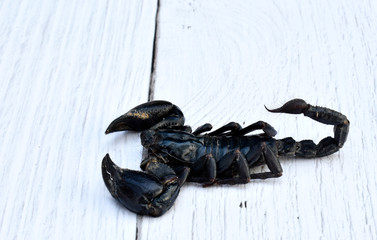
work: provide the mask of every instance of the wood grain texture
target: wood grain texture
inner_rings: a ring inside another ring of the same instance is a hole
[[[137,134],[104,136],[104,132],[108,124],[124,111],[141,102],[147,102],[153,47],[156,7],[156,1],[126,1],[117,3],[109,1],[46,1],[6,0],[0,2],[0,67],[1,83],[0,92],[1,108],[0,181],[1,187],[0,210],[0,239],[105,239],[111,235],[115,240],[130,236],[133,240],[136,235],[136,216],[122,208],[112,199],[103,183],[100,167],[101,159],[109,151],[119,165],[131,168],[138,168],[141,149]]]
[[[377,181],[375,175],[377,171],[377,133],[377,72],[377,2],[372,0],[352,1],[287,1],[159,0],[158,19],[156,19],[158,0],[117,2],[107,1],[52,1],[2,0],[0,4],[0,132],[2,140],[0,146],[0,239],[377,239]],[[107,151],[121,167],[138,169],[141,156],[141,147],[137,133],[103,135],[109,122],[132,107],[147,100],[152,69],[155,98],[168,100],[180,106],[186,117],[186,122],[194,128],[209,121],[217,128],[233,120],[245,126],[259,120],[266,120],[278,130],[278,138],[291,136],[298,140],[308,138],[318,141],[332,133],[332,128],[303,117],[268,113],[263,106],[276,107],[288,100],[298,97],[312,103],[332,108],[346,114],[352,123],[348,140],[339,153],[319,159],[282,159],[284,174],[281,178],[257,181],[244,185],[203,188],[195,183],[184,186],[174,206],[161,218],[138,217],[115,202],[104,186],[100,172],[100,162]],[[154,44],[155,25],[157,21],[157,37]]]

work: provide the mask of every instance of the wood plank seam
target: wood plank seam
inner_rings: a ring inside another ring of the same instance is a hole
[[[155,72],[157,61],[157,53],[158,45],[159,31],[158,26],[159,28],[159,20],[160,4],[160,0],[157,0],[156,12],[155,17],[155,22],[154,35],[152,51],[151,70],[149,86],[148,97],[148,101],[150,101],[154,99],[155,76]],[[137,215],[136,222],[135,240],[139,240],[139,229],[141,228],[142,224],[142,216]]]
[[[159,24],[160,0],[157,0],[157,5],[155,19],[155,30],[154,35],[153,46],[152,51],[153,51],[152,55],[151,68],[150,82],[149,86],[148,101],[150,101],[154,99],[154,95],[155,77],[155,72],[157,61],[158,40],[159,36],[159,28],[158,30]]]

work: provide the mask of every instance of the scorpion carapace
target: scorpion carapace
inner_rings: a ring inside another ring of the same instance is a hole
[[[179,193],[180,189],[185,182],[197,182],[207,186],[215,184],[239,184],[246,183],[253,179],[262,179],[280,177],[283,171],[278,158],[280,156],[295,156],[305,158],[323,157],[338,151],[346,141],[350,124],[346,116],[333,110],[317,106],[312,106],[300,99],[295,99],[286,103],[280,108],[267,111],[274,112],[296,114],[302,114],[319,122],[334,126],[334,136],[324,138],[317,145],[311,140],[296,142],[293,138],[275,139],[276,131],[270,124],[260,121],[243,128],[238,123],[232,122],[210,133],[212,126],[208,123],[201,126],[192,132],[191,127],[184,125],[185,120],[182,112],[178,107],[167,101],[153,101],[139,105],[113,121],[106,130],[106,134],[113,132],[126,130],[141,131],[141,142],[147,152],[141,164],[142,171],[123,169],[115,165],[107,153],[102,162],[102,173],[105,184],[113,197],[130,210],[141,215],[160,216],[171,208]],[[257,173],[250,173],[251,169],[265,163],[270,171]],[[255,130],[262,130],[263,134],[251,135],[245,135]]]

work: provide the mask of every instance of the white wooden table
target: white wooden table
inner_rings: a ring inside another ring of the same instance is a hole
[[[0,11],[0,239],[377,239],[377,133],[377,0],[296,1],[142,0],[116,1],[86,0],[0,0]],[[138,169],[142,150],[138,133],[117,133],[105,136],[104,131],[111,121],[131,108],[150,99],[166,99],[181,107],[188,123],[194,128],[209,121],[216,128],[234,120],[244,126],[260,120],[266,120],[279,131],[277,138],[291,136],[298,140],[308,138],[317,141],[332,134],[332,128],[300,116],[268,113],[263,106],[276,107],[292,98],[302,98],[311,103],[333,108],[347,115],[351,123],[349,138],[341,152],[319,159],[282,159],[284,174],[281,178],[255,181],[245,185],[203,188],[195,183],[184,186],[173,208],[160,218],[142,217],[128,211],[113,199],[103,184],[100,166],[103,157],[108,151],[116,163],[123,167]]]

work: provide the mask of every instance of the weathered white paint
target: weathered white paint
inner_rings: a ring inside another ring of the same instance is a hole
[[[0,95],[1,107],[0,130],[1,134],[0,155],[0,239],[105,239],[110,237],[114,239],[135,238],[137,217],[116,204],[104,186],[99,165],[104,155],[109,151],[116,162],[124,167],[137,168],[141,149],[137,134],[104,136],[104,132],[108,123],[127,109],[147,100],[152,56],[157,1],[151,1],[45,1],[5,0],[0,2],[0,72],[1,80]]]
[[[0,132],[2,139],[0,146],[0,239],[136,239],[377,239],[377,182],[376,178],[377,112],[376,86],[377,76],[377,1],[264,1],[160,0],[154,76],[154,99],[166,99],[180,106],[185,114],[187,123],[195,128],[207,121],[218,127],[235,120],[245,126],[259,120],[266,120],[278,130],[278,138],[292,136],[296,139],[312,138],[316,141],[332,133],[332,128],[303,117],[268,113],[263,106],[276,107],[288,100],[296,97],[343,112],[352,121],[349,139],[339,153],[320,159],[282,159],[284,174],[282,178],[251,182],[246,185],[203,188],[195,184],[185,185],[172,209],[160,218],[138,217],[123,208],[113,200],[103,184],[100,172],[100,162],[107,151],[120,166],[137,169],[141,158],[141,149],[137,133],[103,135],[104,131],[110,121],[135,105],[147,101],[151,70],[157,1],[126,1],[122,3],[99,1],[52,1],[2,0],[0,4],[0,115]]]

